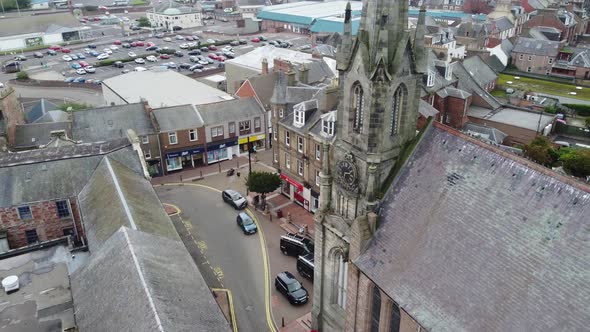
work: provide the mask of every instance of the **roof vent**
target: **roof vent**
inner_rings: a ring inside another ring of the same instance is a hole
[[[16,291],[19,289],[19,281],[18,276],[12,275],[7,277],[2,280],[2,286],[7,294],[11,292]]]

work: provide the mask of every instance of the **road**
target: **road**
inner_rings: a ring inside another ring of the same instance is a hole
[[[163,202],[170,202],[176,205],[182,211],[181,216],[189,226],[190,231],[202,253],[195,253],[205,257],[197,257],[196,262],[202,261],[199,267],[211,287],[216,287],[217,282],[210,277],[211,271],[218,278],[222,288],[230,289],[233,296],[239,331],[270,331],[266,310],[265,297],[265,277],[269,277],[265,272],[260,233],[249,236],[242,234],[236,223],[237,211],[230,207],[221,200],[221,194],[214,190],[203,187],[188,186],[174,186],[156,187],[157,192]]]

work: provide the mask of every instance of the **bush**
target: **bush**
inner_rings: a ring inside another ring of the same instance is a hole
[[[92,108],[92,106],[87,104],[82,103],[68,102],[69,103],[65,103],[60,106],[60,110],[65,111],[70,111],[72,112]]]
[[[534,161],[538,163],[549,167],[555,163],[558,159],[559,155],[552,146],[549,140],[545,137],[541,136],[537,136],[530,144],[524,146],[523,153],[528,157]]]
[[[148,18],[144,16],[141,17],[137,19],[138,25],[140,27],[151,27],[151,24]],[[130,4],[134,5],[135,0]]]
[[[25,71],[21,71],[16,74],[16,79],[19,80],[27,80],[29,79],[29,75]]]
[[[576,149],[562,156],[563,166],[566,171],[571,174],[575,176],[584,178],[590,175],[590,150],[580,150]]]
[[[590,105],[580,104],[562,104],[565,106],[576,111],[577,115],[584,116],[590,116]]]
[[[98,6],[90,5],[86,5],[88,6],[84,6],[84,10],[86,11],[93,12],[98,11]]]

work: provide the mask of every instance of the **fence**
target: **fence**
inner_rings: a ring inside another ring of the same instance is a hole
[[[556,122],[555,132],[559,134],[566,135],[568,135],[576,137],[581,137],[590,138],[590,130],[586,128],[578,127],[565,124],[560,122]]]

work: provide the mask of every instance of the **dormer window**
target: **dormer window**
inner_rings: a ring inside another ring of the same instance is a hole
[[[333,136],[334,134],[334,122],[329,121],[325,120],[322,120],[322,133],[326,134],[324,135]]]
[[[302,127],[305,123],[305,112],[302,110],[295,110],[294,113],[294,125],[297,127]]]
[[[434,72],[429,70],[428,72],[427,83],[427,87],[431,87],[434,86],[435,80],[435,74]]]
[[[445,79],[447,80],[451,80],[452,78],[452,70],[453,64],[449,64],[446,66],[445,73]]]

